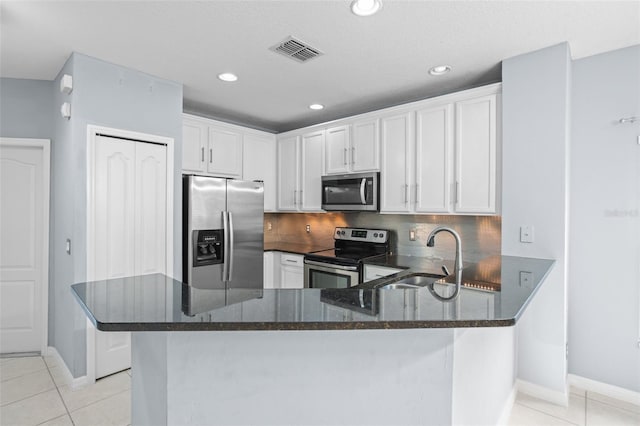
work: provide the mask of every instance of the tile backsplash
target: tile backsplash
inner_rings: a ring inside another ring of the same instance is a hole
[[[455,243],[451,235],[445,233],[437,234],[435,248],[426,247],[427,236],[432,229],[439,225],[446,225],[456,230],[461,235],[464,262],[476,262],[484,258],[501,254],[501,218],[497,216],[411,215],[385,214],[359,212],[349,213],[264,213],[265,242],[308,243],[332,247],[334,228],[340,226],[375,228],[392,230],[391,248],[395,254],[446,259],[453,259]],[[414,229],[416,241],[410,241],[410,233]],[[310,225],[310,232],[306,232],[306,225]]]

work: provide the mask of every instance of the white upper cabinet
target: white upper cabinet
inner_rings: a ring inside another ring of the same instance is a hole
[[[227,129],[223,127],[209,126],[209,135],[207,172],[219,176],[242,178],[242,162],[243,140],[243,134],[239,131]]]
[[[349,171],[350,161],[349,157],[350,143],[350,126],[340,126],[327,129],[326,132],[326,143],[325,147],[326,157],[326,174],[332,174],[346,173]]]
[[[268,212],[276,211],[276,185],[277,180],[276,175],[276,166],[277,162],[276,153],[276,138],[274,134],[262,133],[246,133],[244,136],[243,149],[243,180],[262,180],[264,183],[264,210]]]
[[[183,114],[182,168],[184,172],[236,178],[242,178],[243,131],[241,127],[199,117]]]
[[[355,121],[352,125],[352,129],[353,137],[351,141],[351,171],[355,172],[374,171],[380,170],[380,162],[379,123],[378,119],[370,119]]]
[[[448,213],[451,208],[451,184],[453,177],[453,107],[450,103],[417,111],[416,116],[416,141],[415,212]]]
[[[496,213],[497,144],[496,127],[496,109],[497,96],[494,94],[456,103],[456,194],[455,211],[461,213]]]
[[[182,170],[187,172],[202,173],[206,171],[205,152],[208,148],[208,129],[207,125],[201,122],[192,120],[185,118],[183,121],[182,159]]]
[[[413,132],[413,112],[408,112],[381,118],[382,148],[381,195],[381,203],[380,208],[381,212],[394,212],[401,213],[410,211],[410,189],[412,174],[411,160],[413,156],[414,137]]]
[[[325,131],[319,131],[303,135],[301,139],[301,156],[300,181],[300,200],[299,208],[303,211],[321,211],[322,194],[321,191],[321,179],[323,168],[323,156],[325,141]]]
[[[299,192],[299,175],[298,171],[299,165],[299,136],[281,138],[277,142],[277,180],[278,184],[277,188],[277,206],[279,211],[298,211]]]
[[[379,131],[377,119],[369,119],[352,122],[352,124],[328,128],[326,134],[325,152],[326,174],[336,174],[379,170]]]
[[[183,113],[182,172],[249,180],[259,180],[264,182],[264,193],[265,211],[276,211],[276,187],[277,183],[276,172],[276,136],[273,134]]]
[[[321,179],[323,167],[323,158],[325,138],[325,131],[318,131],[296,136],[285,136],[277,140],[278,150],[278,211],[321,211]]]
[[[415,103],[415,135],[411,134],[413,111],[381,118],[382,134],[381,212],[396,213],[464,214],[498,214],[497,189],[499,173],[497,168],[498,152],[497,121],[498,109],[498,86],[484,87]]]

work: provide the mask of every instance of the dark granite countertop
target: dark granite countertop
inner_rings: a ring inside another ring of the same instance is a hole
[[[264,244],[264,251],[277,251],[286,252],[290,253],[303,255],[314,252],[321,251],[333,248],[333,246],[320,245],[316,244],[301,243],[281,242],[272,242]]]
[[[161,274],[157,274],[76,284],[71,287],[73,293],[97,329],[105,331],[288,330],[320,330],[485,327],[511,326],[515,324],[553,266],[554,261],[550,260],[504,256],[500,258],[501,291],[484,291],[463,287],[455,300],[446,302],[436,299],[429,288],[394,290],[376,288],[388,282],[396,281],[402,276],[425,272],[419,265],[395,275],[343,290],[315,289],[274,289],[256,290],[244,289],[212,290],[194,288]],[[452,293],[453,286],[449,284],[435,284],[433,289],[442,296]]]

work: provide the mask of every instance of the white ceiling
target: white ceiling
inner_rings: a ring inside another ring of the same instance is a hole
[[[640,1],[417,1],[385,0],[382,11],[369,18],[357,17],[349,11],[350,0],[294,1],[107,1],[1,1],[0,6],[0,75],[4,77],[53,80],[72,51],[78,52],[184,84],[184,110],[278,132],[496,81],[501,79],[500,60],[565,41],[569,42],[574,59],[640,43]],[[268,49],[291,35],[321,50],[325,54],[306,63],[297,63]],[[445,76],[433,77],[426,72],[431,66],[449,64],[454,71]],[[223,83],[215,77],[226,70],[236,73],[240,79],[234,83]],[[310,111],[307,106],[312,103],[322,103],[327,107],[322,111]]]

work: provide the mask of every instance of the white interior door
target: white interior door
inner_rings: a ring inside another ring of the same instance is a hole
[[[93,230],[94,240],[92,257],[93,273],[92,280],[108,279],[166,271],[166,202],[166,161],[166,146],[102,136],[96,136],[94,152],[94,183]],[[129,368],[131,363],[130,333],[96,331],[95,373],[98,378]],[[133,302],[124,299],[124,289],[121,295],[111,293],[114,304],[125,304]]]
[[[0,353],[41,352],[46,344],[46,331],[45,324],[47,312],[46,270],[49,266],[46,260],[48,241],[48,140],[34,144],[21,140],[1,139],[0,144],[0,236],[0,318]]]

